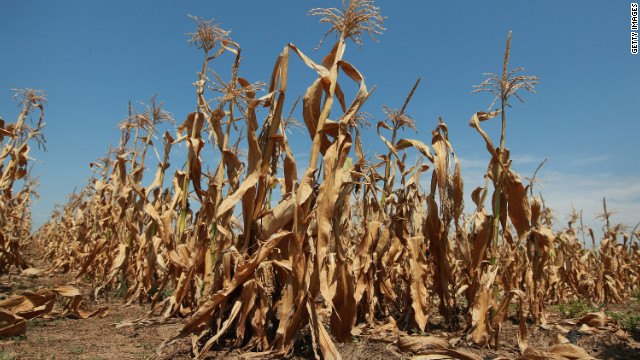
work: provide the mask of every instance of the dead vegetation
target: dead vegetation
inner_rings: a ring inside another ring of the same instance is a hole
[[[120,143],[91,165],[94,172],[87,185],[69,198],[33,236],[53,265],[48,271],[76,271],[77,277],[94,279],[96,297],[107,291],[122,292],[127,302],[149,303],[149,312],[132,323],[140,325],[186,316],[184,327],[163,343],[158,352],[186,336],[192,339],[194,356],[201,358],[222,338],[231,337],[231,345],[262,356],[290,355],[302,335],[319,358],[341,359],[335,343],[352,341],[355,336],[367,336],[431,358],[474,359],[473,355],[452,349],[449,337],[480,348],[499,348],[501,330],[510,310],[518,320],[520,360],[551,356],[528,346],[527,322],[551,327],[547,307],[577,298],[619,303],[639,288],[639,234],[621,225],[611,226],[605,206],[606,233],[598,243],[590,230],[579,225],[576,213],[563,230],[552,230],[553,220],[541,197],[533,196],[535,174],[527,185],[513,169],[505,138],[507,101],[521,89],[532,91],[539,78],[508,69],[511,36],[509,32],[501,77],[493,74],[475,90],[492,92],[502,108],[473,114],[469,124],[485,141],[490,157],[484,186],[471,191],[472,204],[465,215],[462,169],[449,139],[448,127],[440,118],[427,142],[414,138],[397,138],[400,130],[417,129],[405,109],[420,81],[416,81],[400,110],[383,107],[388,117],[374,127],[389,151],[373,158],[365,155],[360,133],[370,117],[361,110],[371,93],[356,66],[345,60],[348,39],[362,46],[362,36],[381,33],[383,18],[371,1],[351,0],[338,9],[314,9],[309,12],[332,26],[328,32],[337,36],[332,49],[319,61],[314,61],[293,44],[288,44],[277,59],[268,84],[252,83],[240,76],[241,49],[217,23],[196,18],[197,28],[188,43],[203,51],[203,66],[195,84],[197,99],[195,110],[172,132],[158,133],[158,124],[173,124],[173,118],[154,97],[141,113],[130,106],[130,116],[120,124]],[[18,212],[20,200],[10,195],[12,180],[25,175],[28,136],[4,125],[1,133],[12,138],[4,159],[11,154],[11,162],[3,169],[3,266],[25,267],[10,239],[28,238],[28,232],[10,222],[28,215]],[[297,123],[284,108],[289,78],[289,61],[301,61],[317,75],[302,97],[302,114],[311,149],[310,164],[297,164],[287,138],[288,129]],[[577,322],[593,329],[619,331],[603,313],[588,313]],[[186,144],[187,159],[172,159],[184,164],[165,187],[165,175],[175,145]],[[406,337],[411,330],[428,331],[435,318],[441,318],[446,337]],[[502,116],[500,144],[496,147],[480,123]],[[225,52],[234,55],[228,82],[211,69]],[[571,344],[559,344],[549,351],[556,359],[573,358],[585,351]],[[144,186],[145,161],[149,152],[156,155],[158,163],[154,181]],[[219,164],[206,164],[200,154],[209,145],[219,154]],[[339,81],[356,81],[358,92],[347,97]],[[25,99],[25,116],[43,99],[39,96]],[[26,134],[39,134],[40,122]],[[592,246],[586,245],[583,234],[591,236]],[[257,108],[267,109],[259,122]],[[406,159],[418,154],[415,164]],[[427,191],[420,186],[426,177]]]
[[[31,238],[31,206],[32,197],[37,197],[36,189],[38,185],[37,180],[30,176],[31,169],[28,165],[31,146],[34,142],[44,149],[45,140],[41,131],[45,125],[43,121],[46,98],[43,91],[27,89],[22,90],[12,89],[15,93],[14,97],[22,108],[15,123],[7,123],[0,117],[0,270],[0,274],[8,273],[12,267],[23,268],[27,267],[27,261],[22,256],[20,251],[21,243],[27,241]],[[38,116],[35,121],[32,117],[35,112]],[[19,188],[16,193],[14,188]]]

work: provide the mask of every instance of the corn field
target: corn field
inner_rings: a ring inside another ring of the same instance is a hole
[[[540,196],[533,195],[537,177],[525,178],[514,171],[505,133],[509,104],[527,91],[533,93],[539,79],[509,68],[511,32],[508,36],[501,74],[492,74],[473,91],[493,94],[490,110],[470,114],[469,124],[484,141],[490,157],[483,186],[464,193],[462,170],[445,121],[437,120],[429,137],[418,137],[414,120],[405,110],[421,80],[408,90],[405,103],[382,106],[387,118],[372,125],[373,118],[361,110],[372,92],[356,65],[345,60],[349,43],[359,44],[383,32],[383,17],[372,1],[351,0],[338,9],[314,9],[309,12],[330,27],[319,45],[326,55],[316,58],[302,52],[295,44],[286,44],[276,61],[267,83],[251,82],[241,76],[241,47],[216,22],[193,17],[197,30],[189,35],[189,45],[202,52],[202,69],[197,69],[194,110],[178,124],[155,96],[141,110],[129,104],[129,117],[118,125],[121,132],[119,143],[90,165],[93,173],[86,186],[70,195],[67,203],[57,208],[47,223],[30,235],[30,201],[38,182],[29,176],[29,143],[45,144],[42,135],[44,94],[29,90],[17,92],[24,109],[15,124],[0,123],[2,150],[0,271],[28,266],[20,252],[21,242],[31,241],[41,248],[52,265],[47,271],[73,272],[77,279],[91,279],[96,297],[119,291],[128,303],[146,304],[149,312],[130,324],[141,326],[185,317],[183,328],[163,343],[158,352],[184,338],[192,339],[194,356],[201,358],[222,338],[232,339],[233,346],[263,356],[291,356],[294,342],[304,336],[320,359],[340,359],[335,342],[349,342],[359,334],[396,342],[413,329],[425,332],[437,318],[446,329],[476,346],[498,348],[502,326],[510,309],[515,309],[520,325],[518,344],[523,353],[528,347],[527,321],[544,326],[550,306],[578,298],[618,303],[640,288],[640,233],[622,224],[610,224],[605,202],[602,218],[606,223],[603,239],[597,239],[575,211],[566,225],[558,224]],[[289,82],[289,62],[306,64],[310,80],[301,100],[303,123],[293,117],[299,100],[289,110],[284,106]],[[309,135],[310,163],[296,163],[288,138],[297,127]],[[386,152],[372,157],[362,143],[361,132],[375,130]],[[483,130],[482,122],[502,120],[499,143]],[[355,94],[344,94],[340,83],[353,81],[358,85]],[[202,155],[206,146],[218,155],[217,163]],[[24,121],[36,110],[41,118],[29,125]],[[225,65],[221,55],[231,53],[235,61]],[[187,156],[180,158],[175,147],[187,147]],[[25,180],[19,191],[12,190],[17,179]],[[146,169],[155,167],[155,177],[145,176]],[[218,75],[227,65],[231,68],[228,76]]]
[[[27,264],[20,251],[21,243],[31,240],[31,206],[32,196],[37,197],[36,189],[38,185],[37,179],[32,177],[29,165],[29,152],[33,143],[45,149],[45,140],[41,130],[45,127],[43,106],[46,102],[46,96],[42,91],[27,89],[23,90],[11,89],[15,93],[14,98],[18,100],[21,110],[15,123],[6,123],[1,117],[0,120],[0,188],[0,273],[8,272],[11,267],[25,268]],[[38,116],[36,120],[31,117],[35,112]]]

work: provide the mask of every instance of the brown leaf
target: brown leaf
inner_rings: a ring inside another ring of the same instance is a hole
[[[277,231],[283,228],[287,224],[292,221],[295,208],[295,200],[293,196],[289,196],[284,199],[271,211],[262,215],[258,220],[258,223],[260,227],[260,238],[265,239],[267,238]]]
[[[356,322],[357,309],[354,294],[354,290],[352,272],[347,263],[343,261],[338,261],[337,265],[335,297],[331,300],[336,309],[332,314],[331,319],[331,330],[337,341],[343,342],[351,339],[351,331]]]
[[[130,250],[129,246],[121,242],[118,246],[118,250],[116,258],[113,262],[108,274],[102,282],[102,285],[98,286],[94,291],[95,296],[96,298],[101,289],[108,285],[119,272],[125,270],[123,269],[126,265],[126,260],[128,259]],[[67,294],[62,296],[68,296]]]
[[[275,234],[259,247],[259,248],[247,262],[237,268],[234,276],[229,285],[215,294],[199,305],[198,309],[178,333],[163,342],[158,351],[164,347],[190,334],[199,332],[203,330],[210,320],[213,313],[218,306],[229,297],[232,292],[240,286],[244,284],[255,271],[262,262],[280,242],[283,239],[291,235],[291,232],[283,230]]]
[[[318,226],[318,234],[316,248],[317,263],[320,280],[320,292],[327,303],[329,307],[333,307],[332,300],[335,293],[335,287],[330,286],[333,280],[329,275],[328,266],[328,249],[331,243],[331,232],[334,206],[338,196],[338,191],[336,191],[341,182],[341,177],[335,175],[334,164],[338,158],[338,142],[331,144],[324,157],[324,180],[319,189],[319,193],[317,203],[316,217]]]
[[[413,147],[426,157],[432,162],[434,162],[434,157],[429,147],[424,143],[418,140],[410,139],[399,139],[393,149],[395,151],[401,150],[409,147]]]
[[[613,322],[613,320],[607,317],[604,312],[598,312],[594,313],[590,313],[585,315],[578,320],[578,324],[585,324],[592,327],[600,328],[604,328],[608,324]]]
[[[428,310],[426,303],[428,295],[426,286],[428,277],[423,247],[421,246],[424,242],[424,236],[418,236],[407,239],[407,243],[410,257],[409,259],[411,272],[410,283],[412,303],[415,319],[421,331],[424,331],[428,320]]]
[[[246,191],[255,186],[258,181],[260,175],[258,171],[254,171],[252,174],[247,177],[236,191],[225,198],[219,206],[216,212],[216,218],[220,217],[225,213],[230,210],[239,202]]]
[[[595,359],[594,357],[590,356],[588,352],[583,348],[573,344],[569,343],[562,344],[558,344],[552,347],[549,351],[549,353],[562,356],[569,359]]]
[[[411,335],[413,336],[399,336],[395,343],[402,352],[408,352],[417,353],[421,351],[432,349],[451,349],[451,344],[447,340],[433,336]]]
[[[591,334],[599,334],[603,332],[608,331],[606,330],[595,327],[590,326],[586,324],[582,324],[578,329],[579,331]]]
[[[206,354],[211,347],[229,328],[234,321],[237,316],[240,312],[243,303],[245,299],[242,297],[235,301],[233,308],[232,308],[228,318],[227,318],[218,331],[213,337],[209,338],[202,348],[198,359],[202,359]]]
[[[447,349],[435,349],[430,351],[422,352],[411,359],[414,360],[433,360],[438,359],[469,360],[482,360],[483,358],[473,354],[459,350]],[[436,355],[441,356],[440,358],[432,356]]]
[[[0,337],[9,337],[19,335],[24,335],[26,332],[26,320],[22,317],[14,314],[9,311],[0,308]]]
[[[307,168],[300,182],[299,186],[297,190],[296,199],[296,204],[299,206],[307,202],[313,192],[316,183],[315,176],[316,169]]]
[[[467,336],[476,346],[481,347],[487,346],[493,334],[493,330],[489,321],[493,298],[493,286],[496,275],[500,267],[489,265],[481,274],[478,280],[478,290],[475,295],[475,299],[471,305],[471,329]]]
[[[340,121],[343,124],[350,124],[352,117],[356,115],[363,104],[368,98],[371,93],[372,92],[368,92],[364,81],[364,77],[350,64],[345,61],[342,60],[338,61],[338,66],[350,77],[355,81],[359,83],[359,89],[352,103],[349,107],[345,112]]]
[[[36,268],[30,267],[32,268],[28,268],[21,271],[21,274],[24,276],[38,277],[44,273],[44,270]]]
[[[61,286],[57,286],[52,290],[58,295],[71,298],[64,311],[63,316],[68,314],[79,318],[84,319],[95,316],[103,318],[108,314],[108,307],[102,307],[97,309],[93,311],[85,311],[80,308],[82,300],[82,296],[80,292],[77,288],[66,285]]]
[[[491,326],[495,329],[501,326],[507,313],[510,302],[513,297],[517,296],[519,301],[520,317],[520,324],[518,334],[518,343],[521,353],[528,347],[526,335],[527,335],[526,320],[526,316],[523,309],[526,296],[524,292],[520,290],[510,290],[504,297],[500,305],[493,315]],[[496,339],[497,342],[500,339]]]
[[[510,170],[505,183],[504,189],[508,205],[508,216],[515,228],[519,238],[522,238],[530,229],[531,210],[526,191],[516,173]]]
[[[490,119],[498,115],[502,111],[496,111],[490,113],[482,112],[478,112],[472,116],[469,126],[475,128],[481,135],[485,139],[487,150],[492,154],[493,158],[498,159],[498,155],[494,146],[488,135],[480,128],[479,121],[485,121]]]
[[[183,270],[183,271],[187,269],[187,264],[185,263],[177,252],[173,250],[169,250],[169,259],[173,265],[177,267],[179,269]]]
[[[551,346],[559,344],[565,344],[570,342],[567,338],[560,334],[556,334],[550,341],[549,345]]]
[[[297,180],[297,169],[293,154],[287,140],[283,138],[282,144],[285,151],[285,156],[283,169],[285,174],[283,174],[285,183],[284,190],[284,194],[288,194],[294,192],[294,184]]]
[[[303,118],[311,139],[313,139],[317,132],[317,127],[321,112],[322,98],[322,93],[321,80],[319,77],[306,91],[303,100]],[[323,135],[321,147],[321,153],[324,154],[331,142]]]
[[[565,357],[560,355],[547,352],[539,350],[535,350],[528,348],[522,355],[515,360],[569,360]]]
[[[454,217],[457,228],[458,220],[462,214],[463,208],[463,188],[463,180],[461,174],[460,164],[458,158],[454,155],[455,166],[453,178],[453,189],[454,211]]]
[[[630,337],[628,333],[621,329],[619,329],[613,334],[617,337],[622,340],[626,340],[625,341],[630,339]]]
[[[369,222],[366,229],[367,231],[363,239],[359,243],[357,248],[353,266],[354,274],[356,281],[356,285],[354,295],[356,302],[359,303],[366,288],[369,282],[374,280],[367,275],[373,264],[372,251],[379,236],[379,230],[383,223],[374,220],[374,221]]]
[[[321,77],[329,77],[329,70],[325,66],[319,65],[314,62],[303,53],[297,49],[299,48],[292,44],[288,44],[288,47],[292,49],[303,61],[306,65],[313,69],[317,71],[318,75]]]
[[[49,289],[43,289],[36,292],[26,291],[20,295],[0,302],[0,307],[26,319],[31,319],[50,312],[53,308],[56,298],[56,294]]]

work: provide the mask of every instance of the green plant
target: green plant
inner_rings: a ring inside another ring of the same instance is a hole
[[[411,329],[410,333],[413,334],[417,335],[428,336],[429,334],[428,332],[420,330],[419,328],[415,327]]]
[[[640,331],[640,314],[627,314],[625,320],[622,325],[623,329],[630,331]]]
[[[619,313],[607,312],[606,311],[606,315],[615,321],[619,323],[623,316],[623,315]]]
[[[75,355],[79,355],[85,352],[87,347],[79,345],[77,346],[71,346],[67,347],[67,350],[70,352]]]
[[[592,303],[588,301],[581,299],[573,299],[566,303],[557,305],[556,310],[563,316],[567,318],[572,318],[581,317],[591,312],[599,311],[599,308]]]
[[[0,350],[0,360],[8,360],[17,359],[17,354],[16,354],[7,350]]]
[[[607,316],[615,320],[618,325],[624,330],[629,331],[640,331],[640,314],[627,314],[611,312],[607,312]]]
[[[125,297],[128,291],[128,287],[126,279],[122,274],[118,279],[118,284],[116,285],[116,289],[113,295],[113,298],[116,299],[116,298],[121,299]]]
[[[508,307],[509,311],[516,312],[517,312],[517,311],[519,307],[517,303],[512,302],[510,303],[509,303]]]
[[[162,290],[161,295],[161,299],[165,299],[171,297],[173,294],[173,289],[169,287],[166,287]]]
[[[154,350],[155,346],[151,343],[143,343],[142,345],[144,349],[144,351],[139,352],[135,354],[134,353],[134,358],[139,359],[149,359],[153,357]]]

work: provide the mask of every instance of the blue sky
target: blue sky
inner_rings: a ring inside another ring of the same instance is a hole
[[[404,134],[428,142],[440,116],[447,125],[454,149],[461,159],[465,185],[465,201],[471,205],[470,192],[482,183],[489,156],[480,137],[467,123],[474,112],[487,110],[493,98],[488,94],[471,94],[474,85],[482,83],[487,72],[500,73],[508,31],[513,31],[510,68],[525,67],[523,74],[540,76],[535,95],[522,91],[526,104],[512,100],[513,108],[508,110],[506,146],[511,149],[514,167],[522,176],[530,176],[541,161],[549,159],[538,174],[546,182],[543,194],[547,205],[555,209],[562,225],[572,204],[583,211],[586,224],[598,229],[601,225],[594,215],[601,211],[602,197],[606,195],[608,207],[618,210],[612,220],[634,226],[640,221],[640,164],[637,141],[640,130],[640,55],[630,54],[630,1],[542,1],[536,2],[488,1],[441,2],[421,1],[378,1],[387,31],[377,37],[379,44],[366,37],[362,49],[350,42],[344,57],[365,76],[367,87],[378,86],[363,109],[374,116],[373,123],[384,120],[382,105],[398,109],[418,76],[423,78],[406,112],[417,121],[418,135]],[[116,125],[127,116],[127,101],[148,103],[154,93],[179,124],[196,107],[193,84],[202,65],[202,52],[188,46],[185,34],[195,30],[195,23],[187,14],[220,21],[243,50],[240,75],[252,82],[268,80],[277,56],[290,41],[317,62],[331,49],[331,37],[319,51],[312,51],[328,28],[316,18],[305,16],[310,8],[342,6],[339,1],[110,1],[9,1],[0,2],[0,115],[7,122],[15,122],[19,109],[9,88],[45,89],[49,102],[45,109],[47,153],[34,149],[30,155],[40,161],[33,170],[39,176],[41,198],[33,210],[36,226],[46,220],[55,203],[64,203],[68,194],[81,187],[91,174],[89,163],[103,156],[111,143],[117,144],[120,135]],[[317,75],[292,56],[286,109]],[[291,138],[299,168],[307,163],[310,141],[306,133]],[[370,154],[386,152],[374,129],[364,131],[365,149]],[[218,73],[228,76],[233,57],[224,55],[210,64]],[[496,144],[499,140],[499,123],[495,121],[482,124]],[[356,93],[352,80],[341,80],[349,99]],[[184,161],[179,150],[171,155],[177,165]],[[155,169],[155,158],[147,163]]]

